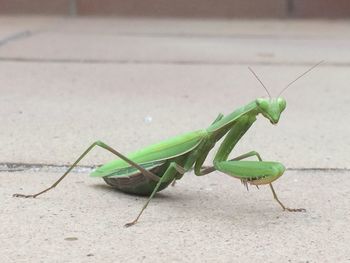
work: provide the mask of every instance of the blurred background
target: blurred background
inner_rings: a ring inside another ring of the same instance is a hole
[[[139,16],[164,17],[185,17],[192,18],[196,17],[217,18],[348,18],[350,15],[350,3],[346,0],[263,0],[258,1],[252,0],[192,0],[188,1],[184,0],[173,1],[159,0],[147,0],[149,1],[135,0],[126,1],[118,0],[54,0],[50,1],[42,0],[0,0],[0,13],[5,14],[39,14],[62,15],[69,15],[73,16],[80,15]]]
[[[164,17],[186,17],[227,18],[348,18],[350,15],[350,2],[346,0],[263,0],[258,1],[254,0],[188,0],[167,1],[165,0],[150,0],[146,1],[138,0],[123,1],[119,0],[53,0],[49,1],[43,0],[0,0],[0,13],[5,14],[30,14],[69,15],[73,16],[80,15],[139,16]]]

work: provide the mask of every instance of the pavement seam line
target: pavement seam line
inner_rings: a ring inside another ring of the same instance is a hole
[[[61,173],[66,171],[71,165],[46,164],[38,163],[18,163],[4,162],[0,164],[0,173],[5,172],[21,172],[25,171],[32,172],[42,172]],[[323,172],[327,172],[331,171],[336,172],[349,172],[350,168],[333,168],[311,167],[302,167],[298,168],[287,168],[288,171],[300,171]],[[73,172],[80,173],[85,173],[90,172],[94,169],[102,165],[100,164],[96,165],[79,165],[74,168]]]

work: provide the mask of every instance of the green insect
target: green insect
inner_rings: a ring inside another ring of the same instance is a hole
[[[196,176],[202,176],[217,170],[238,179],[248,188],[248,184],[257,186],[268,184],[272,191],[273,197],[285,211],[296,212],[305,211],[305,209],[294,209],[288,208],[279,200],[271,183],[284,174],[285,168],[280,162],[262,161],[260,154],[255,151],[249,152],[232,159],[228,160],[229,155],[238,142],[256,120],[256,116],[261,114],[273,124],[277,124],[281,114],[286,109],[286,100],[281,97],[272,98],[269,92],[254,72],[249,69],[263,86],[270,98],[259,98],[225,116],[221,113],[208,128],[183,134],[144,148],[126,156],[100,141],[94,142],[72,165],[52,186],[36,194],[30,195],[14,194],[15,197],[34,198],[56,187],[77,164],[96,146],[101,147],[120,157],[96,169],[90,176],[97,177],[102,177],[106,183],[121,191],[131,194],[148,195],[148,199],[135,219],[124,226],[128,227],[134,225],[138,220],[155,194],[181,178],[187,172],[193,169]],[[225,136],[213,160],[213,166],[209,167],[203,166],[207,156],[219,140]],[[321,61],[302,74],[283,89],[279,95],[298,79],[321,63]],[[241,161],[254,155],[258,161]]]

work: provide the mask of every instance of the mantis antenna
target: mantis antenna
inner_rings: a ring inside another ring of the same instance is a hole
[[[302,77],[308,73],[319,65],[323,63],[325,61],[323,60],[319,62],[314,65],[306,71],[300,75],[286,86],[278,95],[277,97],[278,97],[286,90],[294,83]]]
[[[271,96],[268,90],[256,74],[249,66],[248,68],[250,71],[260,83],[266,91],[270,98],[271,98]]]

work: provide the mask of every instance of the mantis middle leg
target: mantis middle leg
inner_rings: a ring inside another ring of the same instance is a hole
[[[142,214],[143,212],[147,207],[149,203],[152,199],[157,191],[159,187],[163,182],[167,182],[173,180],[174,180],[175,177],[177,173],[183,174],[185,173],[185,169],[174,162],[171,162],[168,167],[158,182],[156,186],[153,191],[144,205],[136,218],[136,219],[129,223],[125,224],[125,227],[129,227],[135,224],[138,220]]]

